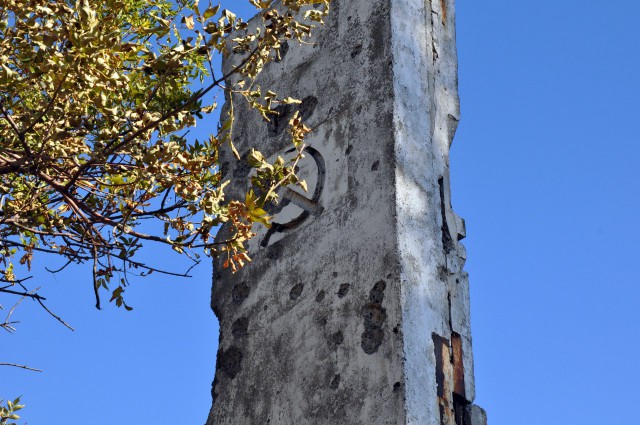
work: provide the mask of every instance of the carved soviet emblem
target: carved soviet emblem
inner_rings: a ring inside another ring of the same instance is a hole
[[[279,191],[280,202],[268,210],[273,217],[271,226],[261,238],[261,246],[266,247],[280,240],[288,233],[298,228],[311,217],[319,215],[323,210],[320,201],[325,187],[326,173],[325,161],[320,152],[312,147],[307,147],[304,152],[304,157],[298,162],[297,173],[300,178],[306,181],[308,189],[307,193],[299,187],[287,187]],[[287,160],[295,154],[295,150],[291,149],[285,152],[282,156]]]

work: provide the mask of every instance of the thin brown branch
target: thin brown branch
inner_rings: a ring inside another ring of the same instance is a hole
[[[4,104],[1,100],[0,103],[0,110],[9,123],[9,124],[13,130],[16,134],[17,137],[22,140],[24,138],[16,123],[10,115],[9,112],[5,109]]]
[[[97,247],[93,246],[93,278],[94,294],[96,302],[96,308],[101,311],[101,301],[100,297],[99,292],[100,285],[97,279],[98,269],[98,254]]]
[[[44,298],[40,297],[41,298],[36,298],[36,300],[45,311],[63,325],[72,331],[76,330],[73,328],[60,317],[51,311],[43,302]],[[22,290],[28,291],[26,287],[21,283],[18,284],[24,289]]]
[[[15,291],[7,289],[0,289],[0,293],[5,293],[14,295],[18,296],[27,297],[36,300],[46,300],[46,298],[42,297],[39,295],[35,293],[23,292]]]
[[[156,273],[177,277],[181,277],[190,278],[194,276],[189,275],[190,271],[201,262],[199,261],[193,261],[195,262],[185,273],[181,273],[171,272],[161,269],[156,268],[146,265],[142,263],[127,259],[126,261],[135,267],[142,268],[150,272],[158,272]]]
[[[37,124],[49,111],[52,107],[61,89],[69,74],[69,70],[68,69],[60,83],[56,88],[53,93],[49,102],[45,108],[38,116],[28,128],[21,132],[22,136],[23,136],[30,132]]]
[[[40,252],[58,255],[62,253],[56,250],[33,247],[17,242],[7,239],[0,239],[0,244],[6,244],[10,246],[18,247],[26,249],[31,249],[35,251]],[[90,257],[75,255],[74,253],[74,259],[82,260],[85,261],[90,259]]]
[[[10,363],[0,362],[0,366],[14,367],[17,368],[33,371],[38,372],[42,372],[42,370],[34,368],[24,365]]]
[[[67,268],[69,265],[73,263],[73,259],[70,259],[62,266],[56,269],[50,269],[47,267],[44,268],[50,273],[55,274],[60,272]]]
[[[63,325],[67,328],[72,331],[76,330],[72,327],[60,317],[54,313],[43,303],[41,299],[36,300],[45,311]]]
[[[16,321],[11,322],[10,319],[12,315],[16,309],[22,302],[26,297],[27,296],[23,296],[15,304],[11,309],[7,315],[4,322],[0,326],[8,332],[11,333],[15,332],[16,330],[12,325],[19,323]]]
[[[9,323],[9,319],[10,319],[15,310],[26,297],[23,296],[11,309],[5,319],[5,323]]]

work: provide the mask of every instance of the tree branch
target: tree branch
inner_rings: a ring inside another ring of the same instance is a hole
[[[164,114],[158,119],[147,124],[130,135],[120,142],[109,148],[110,153],[115,152],[127,145],[147,131],[156,129],[159,124],[175,116],[199,100],[216,87],[241,70],[256,54],[263,45],[258,44],[254,49],[241,63],[226,74],[215,80],[206,88],[197,91],[180,106]],[[96,164],[96,160],[92,158],[80,167],[72,178],[64,187],[68,189],[73,186],[82,173],[88,168]],[[105,155],[111,155],[107,151]]]
[[[34,293],[24,292],[15,291],[3,288],[0,288],[0,293],[5,293],[19,296],[26,297],[36,300],[46,300],[46,298],[42,297],[39,295]]]
[[[7,110],[5,109],[4,104],[1,100],[0,102],[0,111],[5,117],[9,123],[11,127],[16,134],[16,136],[21,140],[25,139],[24,138],[24,137],[11,116],[9,114]]]
[[[10,363],[0,362],[0,366],[5,366],[19,368],[32,371],[38,372],[42,372],[42,370],[36,369],[25,365],[15,364]]]
[[[21,132],[22,136],[26,135],[29,132],[34,128],[37,124],[49,111],[52,107],[61,89],[69,74],[69,70],[68,69],[60,83],[56,88],[54,92],[51,97],[50,101],[46,107],[38,116],[28,128]]]
[[[62,318],[58,316],[49,309],[47,307],[42,301],[46,299],[41,297],[35,299],[46,312],[53,317],[63,325],[72,331],[75,331],[75,329],[65,322]],[[28,291],[26,287],[21,283],[17,283],[24,289],[22,290]]]

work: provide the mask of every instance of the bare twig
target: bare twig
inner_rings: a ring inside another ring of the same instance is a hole
[[[63,325],[72,331],[76,330],[73,328],[60,317],[51,311],[42,301],[47,299],[40,297],[38,298],[34,298],[46,312],[54,318]],[[27,288],[21,283],[17,283],[26,291],[29,292]]]
[[[11,322],[10,319],[13,313],[18,306],[26,297],[24,295],[11,309],[6,317],[4,322],[0,326],[8,332],[11,333],[15,332],[16,330],[12,325],[19,323],[20,322],[15,321]]]
[[[40,305],[47,313],[53,317],[63,325],[72,331],[75,331],[75,329],[65,322],[62,318],[58,316],[49,309],[47,307],[40,299],[37,300]]]
[[[46,299],[35,293],[15,291],[3,288],[1,290],[0,288],[0,293],[5,293],[19,296],[33,298],[31,299],[38,300],[46,300]]]
[[[32,371],[38,372],[42,372],[42,370],[33,368],[25,365],[15,364],[10,363],[0,362],[0,366],[5,366],[19,368]]]
[[[96,308],[101,311],[101,302],[99,292],[100,285],[97,279],[97,275],[98,269],[97,270],[98,262],[98,251],[96,246],[93,246],[93,280],[94,292],[96,303]]]

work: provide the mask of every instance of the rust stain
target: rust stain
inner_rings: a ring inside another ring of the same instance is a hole
[[[450,341],[434,333],[432,334],[434,345],[434,351],[436,359],[436,378],[440,417],[440,425],[456,425],[455,408],[453,397],[453,384],[452,380],[453,370],[453,365],[451,361]]]
[[[434,350],[436,361],[436,373],[437,393],[438,397],[445,397],[445,380],[446,380],[444,364],[445,360],[449,358],[448,349],[448,341],[444,338],[434,333],[432,336],[434,344]]]
[[[442,22],[446,27],[447,15],[448,11],[447,0],[440,0],[442,12],[441,17],[442,15]]]
[[[450,341],[434,332],[432,335],[434,346],[437,392],[439,406],[440,420],[440,425],[470,425],[465,418],[465,411],[466,407],[469,403],[466,399],[466,393],[464,373],[464,358],[462,338],[458,333],[452,332]]]
[[[462,345],[462,340],[460,335],[454,332],[452,335],[453,366],[454,372],[454,393],[466,399],[465,383],[463,350]]]

